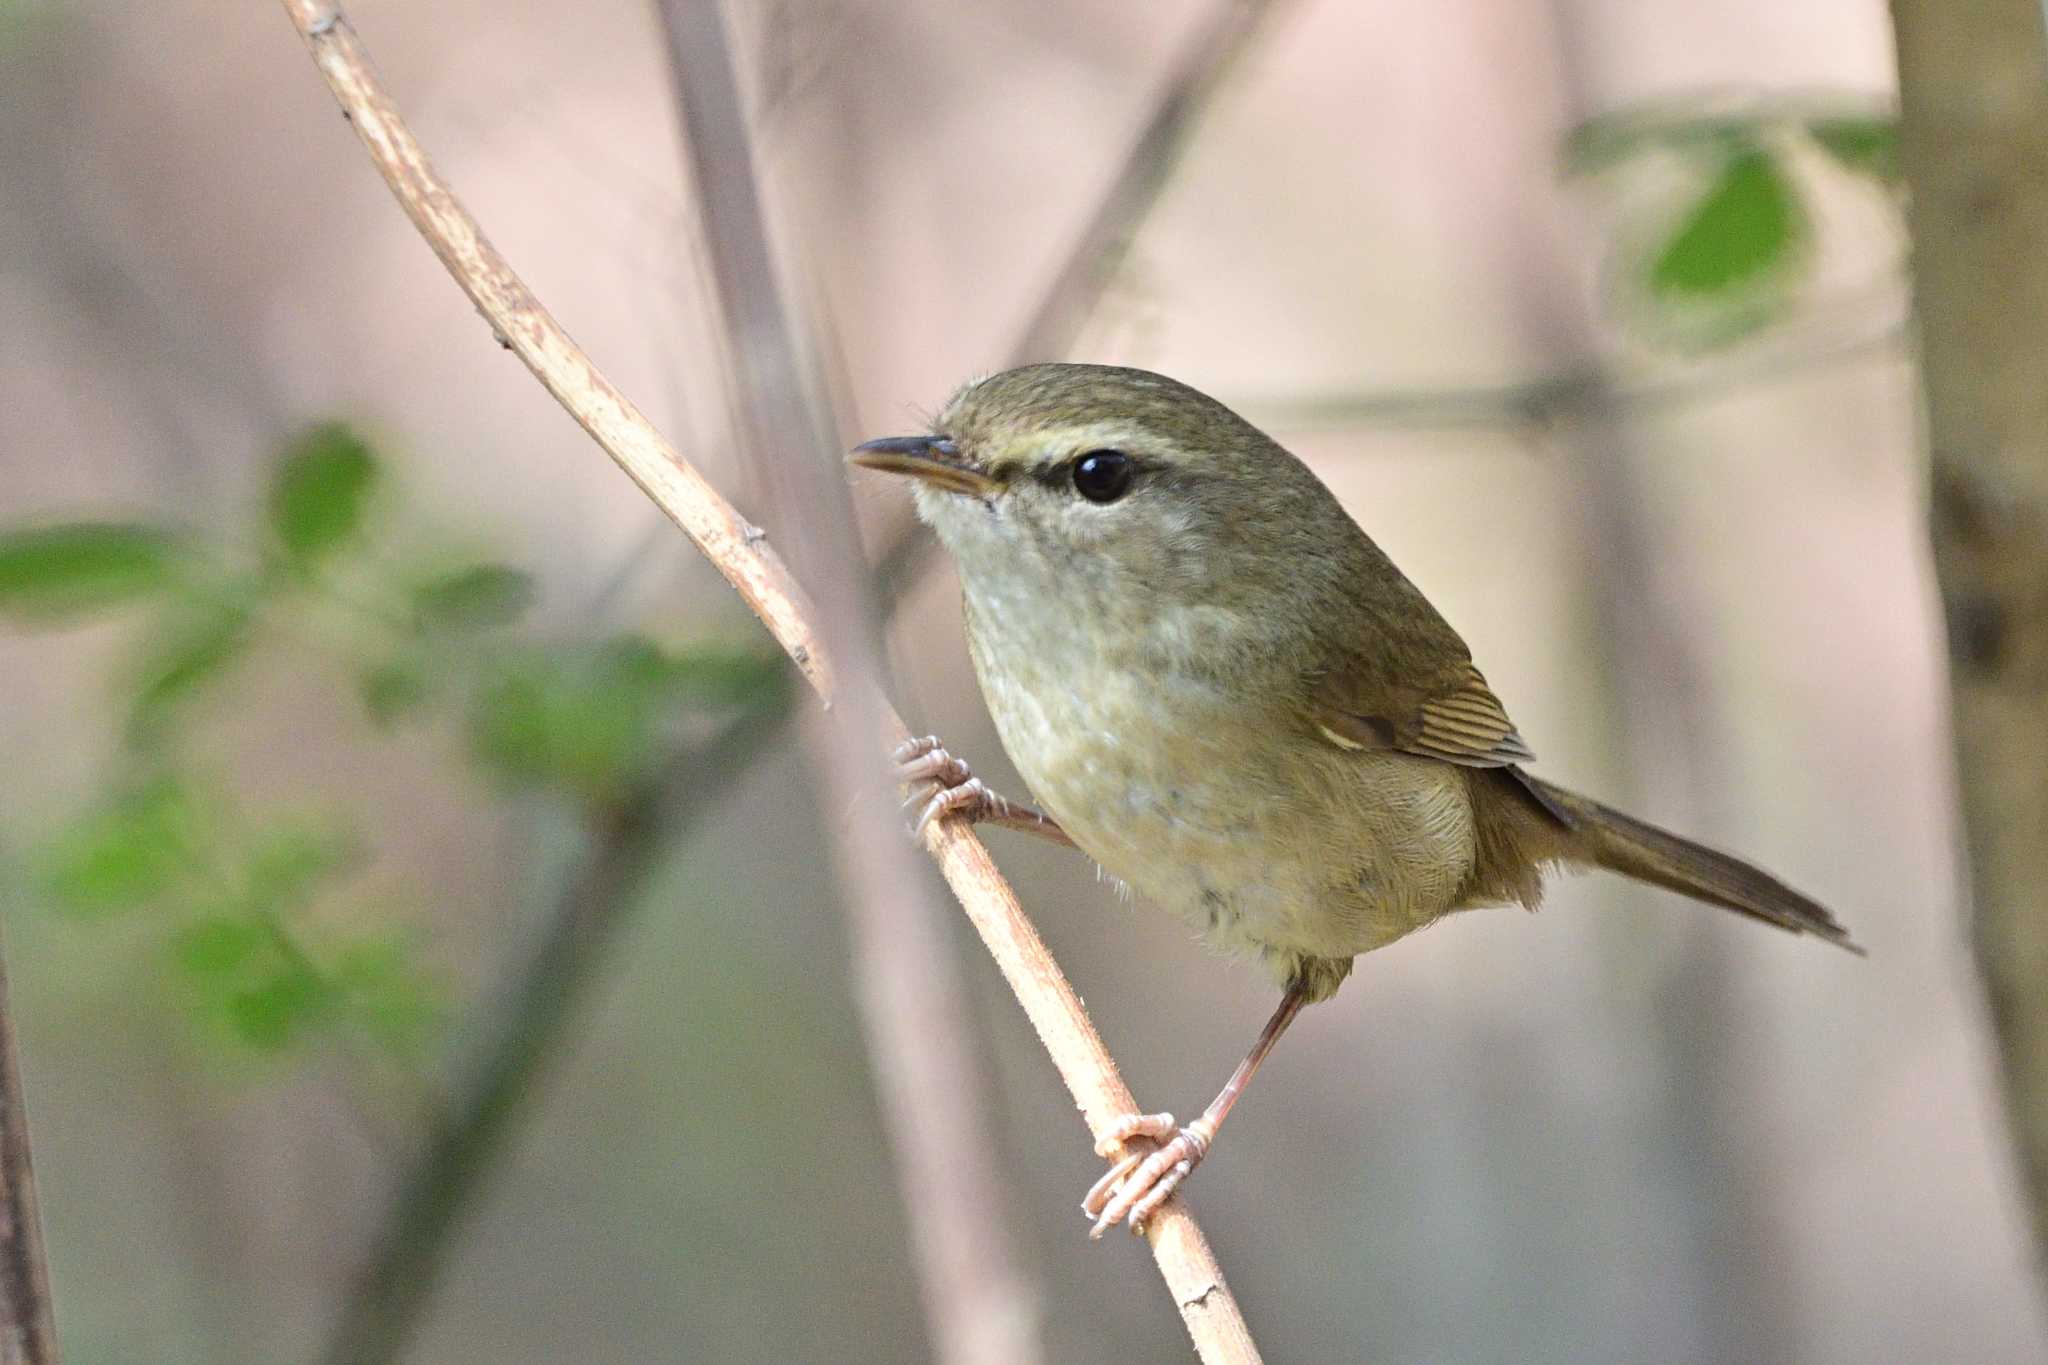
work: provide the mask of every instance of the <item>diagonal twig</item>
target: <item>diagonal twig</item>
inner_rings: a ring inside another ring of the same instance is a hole
[[[1801,380],[1815,372],[1902,350],[1911,332],[1906,320],[1887,314],[1806,344],[1765,348],[1667,375],[1616,376],[1611,365],[1596,363],[1575,366],[1523,381],[1489,385],[1328,393],[1305,397],[1247,397],[1240,408],[1268,430],[1309,431],[1370,428],[1448,431],[1469,428],[1544,432],[1611,407],[1655,411],[1710,400],[1724,393]]]
[[[502,341],[622,468],[691,538],[754,610],[822,697],[832,699],[836,680],[814,629],[808,599],[763,539],[595,368],[504,261],[433,169],[375,76],[361,42],[336,6],[315,0],[282,0],[317,66],[402,207]],[[1077,997],[977,837],[955,822],[934,822],[924,841],[1031,1021],[1098,1142],[1135,1103]],[[1145,1236],[1201,1358],[1209,1362],[1254,1362],[1257,1351],[1200,1228],[1177,1197],[1149,1221]],[[886,739],[905,734],[900,719],[885,708]]]

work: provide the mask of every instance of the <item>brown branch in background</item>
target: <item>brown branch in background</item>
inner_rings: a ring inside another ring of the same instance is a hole
[[[0,962],[0,1365],[57,1365],[60,1359],[54,1326],[47,1266],[30,1151],[27,1119],[11,1004],[7,991],[4,962]]]
[[[1892,0],[1902,104],[1900,159],[1906,182],[1932,485],[1930,516],[1935,565],[1947,621],[1958,773],[1967,843],[1974,944],[2002,1064],[2006,1111],[2028,1193],[2039,1269],[2048,1270],[2048,381],[2048,87],[2041,78],[2048,47],[2041,0]]]
[[[417,1158],[397,1187],[322,1353],[326,1365],[382,1365],[399,1359],[433,1295],[461,1224],[495,1168],[515,1119],[532,1096],[570,1017],[583,1003],[605,951],[636,908],[663,854],[719,804],[729,789],[775,741],[795,707],[788,698],[732,721],[713,739],[692,747],[610,805],[591,811],[589,846],[565,883],[529,959],[506,985],[484,1042],[436,1115]]]
[[[753,608],[822,696],[832,696],[831,675],[821,655],[805,597],[760,537],[593,366],[525,287],[433,170],[373,73],[363,47],[337,7],[314,0],[283,0],[286,13],[305,39],[314,61],[402,207],[501,339],[639,486],[682,528]],[[1094,1135],[1137,1107],[1082,1006],[977,837],[956,822],[935,822],[923,840],[1024,1009]],[[1181,1199],[1173,1199],[1147,1224],[1147,1240],[1201,1358],[1208,1362],[1254,1362],[1258,1354],[1206,1241]],[[879,746],[904,733],[899,719],[885,713],[886,734],[875,736]],[[973,1210],[943,1210],[940,1216],[973,1217]]]
[[[1122,267],[1139,228],[1153,210],[1191,142],[1203,111],[1281,6],[1281,0],[1223,0],[1215,14],[1187,48],[1096,209],[1073,244],[1006,357],[1004,367],[1065,358],[1100,299]],[[893,609],[922,572],[937,542],[904,513],[885,536],[886,547],[877,559],[876,575],[884,601]]]
[[[1039,1359],[1036,1288],[1021,1271],[997,1164],[999,1155],[957,962],[946,939],[942,907],[911,843],[902,836],[903,818],[880,772],[882,717],[877,619],[865,575],[846,570],[862,560],[841,454],[817,391],[815,359],[784,303],[721,0],[657,0],[687,155],[735,381],[741,454],[767,492],[778,530],[795,551],[798,569],[815,588],[819,622],[842,678],[833,714],[815,730],[823,808],[838,815],[831,832],[853,951],[855,993],[904,1207],[935,1360],[958,1365],[1027,1365]]]
[[[1408,389],[1319,394],[1308,398],[1248,397],[1241,409],[1260,426],[1282,431],[1344,430],[1361,428],[1550,430],[1578,419],[1622,408],[1636,415],[1811,376],[1814,372],[1902,349],[1908,330],[1890,309],[1882,315],[1798,347],[1769,347],[1673,374],[1632,377],[1598,363],[1520,382],[1435,389]]]

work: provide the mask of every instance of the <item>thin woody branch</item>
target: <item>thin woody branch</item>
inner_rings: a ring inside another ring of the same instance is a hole
[[[60,1358],[54,1327],[46,1259],[30,1154],[28,1128],[11,1008],[6,987],[4,964],[0,964],[0,1361],[8,1365],[58,1365]]]
[[[809,600],[764,540],[600,373],[526,288],[434,171],[370,68],[365,50],[337,7],[312,0],[284,0],[284,7],[348,118],[405,211],[505,345],[721,571],[829,703],[836,681],[813,628]],[[935,822],[923,840],[1013,990],[1097,1139],[1136,1104],[1072,989],[976,836],[955,822]],[[1146,1237],[1201,1358],[1211,1363],[1257,1361],[1256,1349],[1201,1230],[1177,1198],[1148,1223]],[[876,737],[880,746],[907,734],[899,717],[884,707],[888,733]]]

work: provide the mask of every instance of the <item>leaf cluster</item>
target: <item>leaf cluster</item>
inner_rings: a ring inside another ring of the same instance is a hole
[[[73,627],[119,611],[135,619],[136,643],[116,671],[113,704],[122,744],[105,792],[55,834],[33,859],[45,902],[80,924],[145,917],[160,930],[161,958],[207,1033],[266,1054],[336,1037],[407,1057],[433,1040],[448,1004],[415,931],[364,911],[350,887],[374,855],[343,819],[249,811],[195,753],[206,708],[262,649],[310,655],[345,672],[369,725],[385,733],[450,713],[466,759],[498,787],[553,794],[582,811],[616,799],[660,760],[699,714],[775,702],[787,683],[780,664],[761,651],[709,644],[671,650],[640,634],[547,641],[527,624],[541,597],[536,579],[517,567],[432,546],[392,547],[378,534],[391,493],[385,463],[360,431],[332,422],[308,429],[278,455],[254,530],[229,539],[143,522],[79,521],[0,530],[0,620],[28,630]],[[211,723],[242,724],[243,709],[217,708]]]
[[[1619,311],[1647,334],[1693,348],[1723,347],[1783,321],[1794,311],[1813,274],[1816,218],[1808,199],[1814,190],[1797,171],[1795,151],[1804,145],[1840,170],[1895,197],[1899,183],[1894,115],[1815,98],[1725,112],[1672,103],[1627,110],[1586,122],[1568,137],[1564,153],[1566,171],[1576,175],[1603,175],[1655,161],[1677,163],[1690,190],[1648,224],[1623,225],[1610,275]]]

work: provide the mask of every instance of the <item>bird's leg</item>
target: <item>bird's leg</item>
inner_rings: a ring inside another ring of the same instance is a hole
[[[999,796],[973,775],[968,765],[945,750],[935,735],[905,741],[891,755],[899,782],[911,789],[910,801],[925,800],[914,830],[920,834],[935,819],[955,818],[974,823],[991,823],[1022,830],[1070,847],[1074,842],[1057,823],[1034,807]]]
[[[1119,1121],[1098,1145],[1098,1152],[1107,1159],[1133,1138],[1147,1138],[1155,1144],[1151,1149],[1125,1153],[1083,1198],[1082,1209],[1095,1222],[1089,1236],[1096,1238],[1120,1221],[1126,1221],[1134,1234],[1142,1232],[1146,1220],[1168,1199],[1209,1151],[1220,1125],[1265,1058],[1306,1001],[1306,994],[1299,986],[1290,986],[1246,1057],[1197,1121],[1177,1130],[1171,1114],[1131,1115]]]

